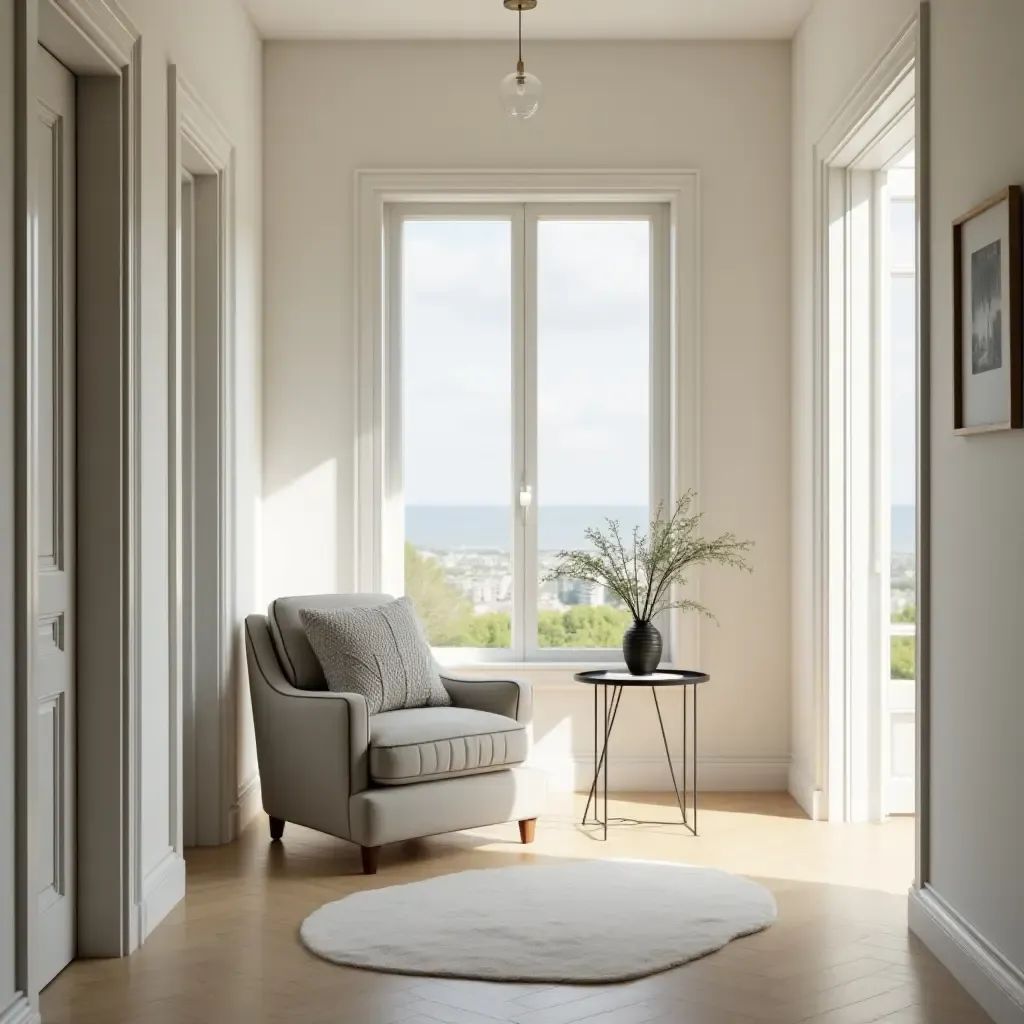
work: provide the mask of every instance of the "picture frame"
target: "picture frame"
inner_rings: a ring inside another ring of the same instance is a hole
[[[1024,428],[1024,233],[1021,186],[1010,186],[954,221],[953,233],[953,281],[954,313],[953,326],[954,432],[961,436]]]

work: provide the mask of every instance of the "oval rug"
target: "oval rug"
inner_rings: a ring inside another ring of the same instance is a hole
[[[668,863],[637,861],[590,861],[469,871],[358,893],[321,907],[302,922],[301,939],[310,952],[335,963],[398,973],[518,982],[585,983],[626,981],[667,969],[720,949],[733,939],[765,929],[776,920],[777,908],[772,893],[754,882],[719,870]]]

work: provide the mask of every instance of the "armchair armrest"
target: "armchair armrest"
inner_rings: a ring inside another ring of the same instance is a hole
[[[528,724],[532,719],[533,705],[531,684],[527,681],[508,679],[480,679],[454,676],[441,671],[441,681],[456,706],[494,713],[513,719],[522,724]]]
[[[369,719],[365,698],[356,694],[301,690],[292,686],[282,674],[265,616],[249,616],[245,623],[245,641],[264,810],[270,815],[348,839],[349,830],[349,797],[368,788]]]

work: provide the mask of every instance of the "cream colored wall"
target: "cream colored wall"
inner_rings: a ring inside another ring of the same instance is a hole
[[[813,356],[814,206],[813,173],[814,147],[859,84],[893,44],[918,9],[917,0],[818,0],[793,42],[792,77],[792,108],[793,112],[792,205],[793,268],[792,277],[792,669],[793,673],[792,724],[793,760],[790,789],[810,814],[813,791],[823,787],[821,756],[817,743],[817,712],[813,658],[814,599],[813,558]]]
[[[260,429],[259,425],[261,301],[261,41],[238,0],[123,0],[124,9],[142,35],[142,337],[142,581],[142,660],[144,704],[142,708],[142,872],[155,868],[167,851],[170,733],[168,655],[168,377],[167,66],[173,62],[220,122],[235,148],[235,318],[236,362],[233,368],[237,413],[235,444],[237,621],[255,605],[256,519],[260,489]],[[255,770],[255,757],[243,726],[237,754],[238,788]],[[231,692],[245,721],[245,675],[237,672]]]
[[[784,786],[789,752],[790,452],[789,394],[790,60],[788,44],[532,44],[527,56],[548,90],[544,108],[534,121],[519,125],[503,116],[495,91],[513,52],[500,44],[268,43],[265,49],[265,124],[264,597],[353,588],[355,357],[353,339],[353,172],[358,168],[697,168],[702,176],[701,492],[710,531],[730,529],[757,542],[754,576],[710,572],[703,592],[723,623],[702,627],[703,663],[716,677],[702,704],[702,749],[722,784]],[[592,746],[589,693],[567,689],[568,672],[536,675],[539,752],[565,777]],[[625,718],[620,764],[630,766],[640,784],[662,785],[651,743],[658,737],[652,711],[639,707]]]
[[[1019,625],[1024,602],[1024,435],[1007,433],[967,440],[952,435],[952,220],[1009,184],[1024,185],[1024,135],[1019,128],[1024,75],[1020,44],[1024,37],[1024,7],[1016,0],[932,0],[932,183],[933,233],[932,434],[931,863],[930,886],[1024,975],[1024,879],[1020,856],[1024,845],[1024,634]]]

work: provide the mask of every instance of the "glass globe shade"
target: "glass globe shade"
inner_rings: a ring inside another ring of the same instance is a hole
[[[503,79],[500,86],[500,95],[509,116],[522,120],[532,117],[538,110],[543,93],[543,88],[539,79],[532,74],[524,71],[518,71],[510,74]]]

